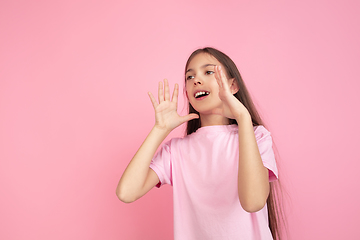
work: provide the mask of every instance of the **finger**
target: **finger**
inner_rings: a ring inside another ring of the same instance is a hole
[[[215,66],[215,77],[220,88],[222,87],[221,77],[220,72],[220,66]]]
[[[164,79],[164,85],[165,97],[165,101],[170,101],[170,93],[168,81],[167,79]]]
[[[159,103],[163,102],[164,100],[163,87],[163,83],[161,82],[159,82],[158,87],[158,97]]]
[[[151,92],[148,92],[148,94],[150,98],[152,104],[154,108],[155,109],[158,105],[158,103],[157,103],[155,98]]]
[[[177,103],[178,97],[178,92],[179,88],[178,84],[175,84],[174,90],[171,101],[175,103]]]
[[[223,85],[224,86],[228,86],[228,83],[227,78],[224,71],[222,69],[220,65],[220,73],[221,77],[220,75]]]

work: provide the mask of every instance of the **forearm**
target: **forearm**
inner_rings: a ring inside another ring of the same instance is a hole
[[[136,199],[137,197],[142,191],[141,191],[144,186],[149,170],[150,163],[157,149],[169,133],[169,132],[164,129],[162,129],[154,126],[138,150],[128,165],[123,174],[120,180],[116,190],[117,194],[120,199]]]
[[[264,166],[259,151],[254,133],[251,117],[249,115],[245,115],[238,119],[237,119],[239,131],[239,158],[238,181],[238,191],[240,203],[245,210],[249,212],[255,212],[261,209],[265,205],[269,192],[268,170]]]

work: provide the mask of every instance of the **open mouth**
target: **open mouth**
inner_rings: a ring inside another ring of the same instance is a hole
[[[198,91],[200,92],[196,92],[194,96],[195,98],[199,98],[204,97],[210,94],[210,92],[204,91]]]

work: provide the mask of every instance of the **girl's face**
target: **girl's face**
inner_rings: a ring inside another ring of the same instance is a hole
[[[211,114],[215,108],[221,108],[222,102],[219,97],[219,86],[215,77],[214,72],[214,66],[219,65],[224,69],[223,65],[214,57],[209,54],[205,53],[199,53],[191,60],[186,70],[185,81],[185,85],[187,97],[190,103],[195,110],[202,114]]]

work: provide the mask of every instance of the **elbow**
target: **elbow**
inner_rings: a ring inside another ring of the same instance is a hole
[[[248,191],[242,192],[241,193],[240,188],[238,193],[239,199],[241,206],[246,212],[251,213],[257,212],[261,210],[266,206],[267,200],[269,196],[269,188],[267,188],[262,191],[254,191],[254,188],[253,188]]]
[[[254,213],[259,211],[264,208],[266,204],[266,200],[264,201],[256,201],[242,200],[244,201],[240,201],[240,203],[242,207],[246,212],[250,213]]]
[[[124,203],[131,203],[135,201],[135,199],[124,196],[117,194],[117,196],[121,202],[122,201]]]
[[[119,200],[125,203],[130,203],[134,202],[137,198],[134,197],[129,194],[128,194],[118,187],[116,190],[116,194]]]
[[[243,206],[243,208],[246,212],[250,213],[254,213],[259,211],[264,208],[265,204],[264,205],[260,204],[259,205],[255,205]]]

